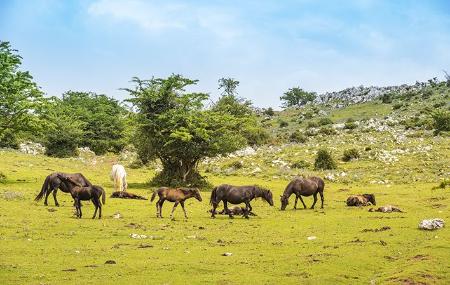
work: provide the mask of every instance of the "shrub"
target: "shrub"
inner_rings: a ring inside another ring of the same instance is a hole
[[[326,118],[321,118],[319,121],[319,125],[323,125],[321,126],[333,124],[333,122],[330,118],[324,117]]]
[[[439,185],[435,187],[432,188],[434,189],[444,189],[448,186],[450,186],[450,180],[445,180],[441,181]]]
[[[331,153],[328,150],[324,149],[320,149],[317,153],[317,155],[315,159],[314,168],[317,170],[325,170],[334,169],[336,168],[336,164],[332,157]]]
[[[303,117],[306,119],[310,119],[313,118],[314,114],[313,116],[313,113],[308,111],[308,112],[303,113]]]
[[[366,151],[370,151],[373,149],[369,146],[367,146],[363,149]]]
[[[266,109],[265,109],[263,113],[268,116],[273,116],[275,114],[273,109],[274,108],[270,107]]]
[[[344,125],[344,129],[356,129],[358,125],[356,123],[353,118],[348,118]]]
[[[310,167],[311,165],[310,163],[304,160],[300,160],[296,162],[294,162],[291,164],[291,168],[292,168],[302,169]]]
[[[443,131],[450,131],[450,112],[448,111],[437,111],[432,114],[432,117],[434,121],[433,125],[435,130],[435,134],[438,134]]]
[[[242,161],[236,160],[234,161],[233,161],[225,165],[225,169],[226,168],[240,169],[244,166]]]
[[[310,121],[308,122],[306,127],[309,129],[311,128],[315,128],[319,127],[318,123],[314,121]]]
[[[392,106],[394,110],[401,109],[399,108],[403,107],[403,104],[401,103],[396,103]]]
[[[319,128],[319,133],[322,134],[327,135],[331,135],[336,134],[336,130],[331,127],[327,126],[326,126]]]
[[[432,90],[428,89],[424,89],[423,91],[422,89],[422,97],[423,99],[427,99],[431,97],[432,95]]]
[[[354,159],[358,159],[360,156],[360,155],[357,149],[354,148],[350,149],[344,150],[342,160],[346,162],[350,161]]]
[[[307,137],[306,136],[302,134],[297,130],[298,131],[293,132],[289,137],[289,141],[292,142],[301,143],[305,143],[307,141]]]
[[[282,119],[279,123],[280,128],[283,128],[288,126],[289,125],[288,122],[287,122],[283,120]]]
[[[7,178],[6,175],[2,172],[0,172],[0,183],[5,183]]]
[[[388,104],[392,103],[393,97],[392,93],[386,93],[382,95],[381,98],[382,103],[387,104]]]
[[[309,137],[316,136],[318,134],[315,130],[311,129],[307,129],[305,132],[305,135]]]

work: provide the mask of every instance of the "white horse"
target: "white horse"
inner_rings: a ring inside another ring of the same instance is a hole
[[[110,177],[114,182],[114,187],[115,191],[126,191],[128,186],[126,179],[126,174],[127,176],[125,169],[122,165],[118,164],[114,164],[111,172]]]

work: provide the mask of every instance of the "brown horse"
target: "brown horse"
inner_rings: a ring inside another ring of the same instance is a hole
[[[171,213],[171,219],[173,219],[173,214],[179,203],[184,211],[185,218],[188,219],[187,214],[184,205],[185,200],[193,197],[197,199],[199,202],[203,201],[198,188],[175,188],[161,187],[153,192],[150,203],[155,199],[156,195],[158,195],[159,199],[156,203],[157,217],[162,218],[162,207],[165,200],[175,203]]]
[[[271,191],[257,186],[234,186],[226,184],[223,184],[219,186],[214,188],[211,193],[210,203],[213,207],[211,210],[211,217],[215,219],[216,210],[217,206],[223,200],[225,213],[227,213],[231,219],[233,218],[233,214],[228,208],[227,203],[236,204],[245,203],[246,207],[244,213],[244,217],[248,219],[249,212],[250,214],[252,210],[250,203],[254,198],[261,197],[273,207],[273,196]]]
[[[99,211],[99,219],[101,218],[102,210],[102,203],[105,204],[106,195],[104,190],[102,187],[95,185],[84,187],[80,184],[72,179],[73,178],[68,177],[58,174],[58,177],[61,181],[67,188],[71,189],[70,192],[75,203],[76,212],[77,218],[82,218],[81,205],[81,201],[91,200],[95,207],[95,211],[92,219],[95,219],[98,209]],[[102,197],[102,201],[100,203],[100,196]]]
[[[36,196],[35,201],[39,201],[45,196],[44,205],[48,205],[47,201],[49,195],[53,192],[54,201],[56,206],[59,206],[56,196],[58,189],[61,189],[61,191],[66,193],[70,193],[70,191],[73,186],[72,184],[65,184],[61,183],[61,179],[57,177],[59,175],[65,177],[70,177],[74,181],[78,183],[82,186],[92,186],[92,184],[80,173],[69,174],[67,173],[56,172],[51,174],[47,176],[42,186],[40,193]]]
[[[233,216],[243,216],[245,215],[246,207],[239,206],[235,206],[230,209],[229,210]],[[215,213],[215,214],[224,215],[229,215],[229,213],[227,213],[225,209],[224,209],[220,211]],[[249,212],[248,215],[253,216],[258,216],[252,212]],[[210,213],[212,213],[212,209],[211,209],[207,211]]]
[[[356,206],[358,207],[363,206],[376,205],[375,196],[374,194],[363,194],[361,195],[353,195],[349,196],[346,202],[347,206]]]
[[[288,204],[289,197],[293,194],[297,195],[296,196],[294,207],[296,209],[298,198],[301,201],[305,209],[307,208],[301,196],[309,196],[313,195],[314,201],[311,207],[313,210],[317,200],[317,194],[320,194],[321,200],[321,208],[323,208],[324,198],[323,191],[325,186],[324,182],[321,178],[317,177],[310,177],[306,179],[302,178],[297,178],[291,181],[287,186],[281,198],[281,210],[285,210],[285,209]]]

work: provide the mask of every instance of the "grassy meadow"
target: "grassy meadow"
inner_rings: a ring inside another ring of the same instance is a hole
[[[0,279],[3,284],[92,284],[96,283],[139,284],[385,284],[447,284],[450,280],[450,235],[447,228],[432,232],[417,230],[417,224],[424,218],[440,217],[448,221],[450,217],[448,209],[448,190],[432,189],[437,183],[417,182],[382,185],[363,182],[355,183],[326,182],[325,195],[325,209],[307,210],[292,210],[293,196],[286,212],[279,211],[279,196],[289,180],[281,178],[235,175],[208,175],[211,183],[258,184],[271,188],[274,193],[276,207],[271,207],[260,200],[254,202],[254,212],[259,215],[248,220],[238,217],[232,220],[224,215],[212,220],[209,216],[209,192],[203,192],[203,203],[189,199],[186,207],[190,218],[185,221],[181,208],[176,209],[174,222],[168,218],[172,205],[165,202],[162,219],[155,218],[155,204],[148,201],[115,199],[107,199],[102,220],[90,220],[94,209],[91,203],[84,203],[82,220],[74,219],[70,195],[59,192],[58,197],[62,207],[56,208],[51,195],[48,206],[33,201],[46,175],[53,171],[84,172],[93,183],[105,186],[107,193],[112,193],[112,184],[109,180],[109,170],[116,157],[108,156],[85,159],[56,159],[43,156],[33,156],[11,151],[0,151],[0,168],[7,178],[0,186]],[[371,213],[365,208],[347,208],[343,202],[350,193],[376,193],[378,205],[393,204],[402,208],[406,213]],[[152,190],[145,184],[154,173],[151,168],[129,169],[129,191],[149,197]],[[129,236],[133,233],[148,235],[148,239],[134,239]],[[111,216],[119,212],[124,216],[118,220]],[[305,198],[306,205],[311,205],[313,198]],[[109,260],[114,260],[117,264],[104,264]],[[233,256],[221,256],[228,251]],[[311,236],[316,236],[315,240],[307,240]]]

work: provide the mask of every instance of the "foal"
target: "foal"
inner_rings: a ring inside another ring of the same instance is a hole
[[[102,187],[94,185],[85,187],[82,186],[71,178],[60,175],[58,175],[62,182],[69,186],[71,195],[74,200],[76,210],[76,214],[78,218],[82,218],[81,203],[82,200],[91,200],[95,207],[95,211],[92,219],[95,219],[98,209],[99,211],[99,219],[101,218],[102,208],[102,203],[105,204],[106,195],[104,190]],[[102,198],[102,202],[100,202],[100,195]]]
[[[175,203],[171,213],[171,219],[173,219],[173,214],[178,204],[181,204],[186,220],[188,217],[184,205],[185,200],[193,197],[197,199],[201,203],[202,199],[198,188],[178,188],[174,189],[172,188],[162,187],[157,190],[155,190],[151,198],[151,203],[155,198],[157,194],[159,197],[159,199],[156,203],[157,217],[162,218],[162,207],[165,200]]]

